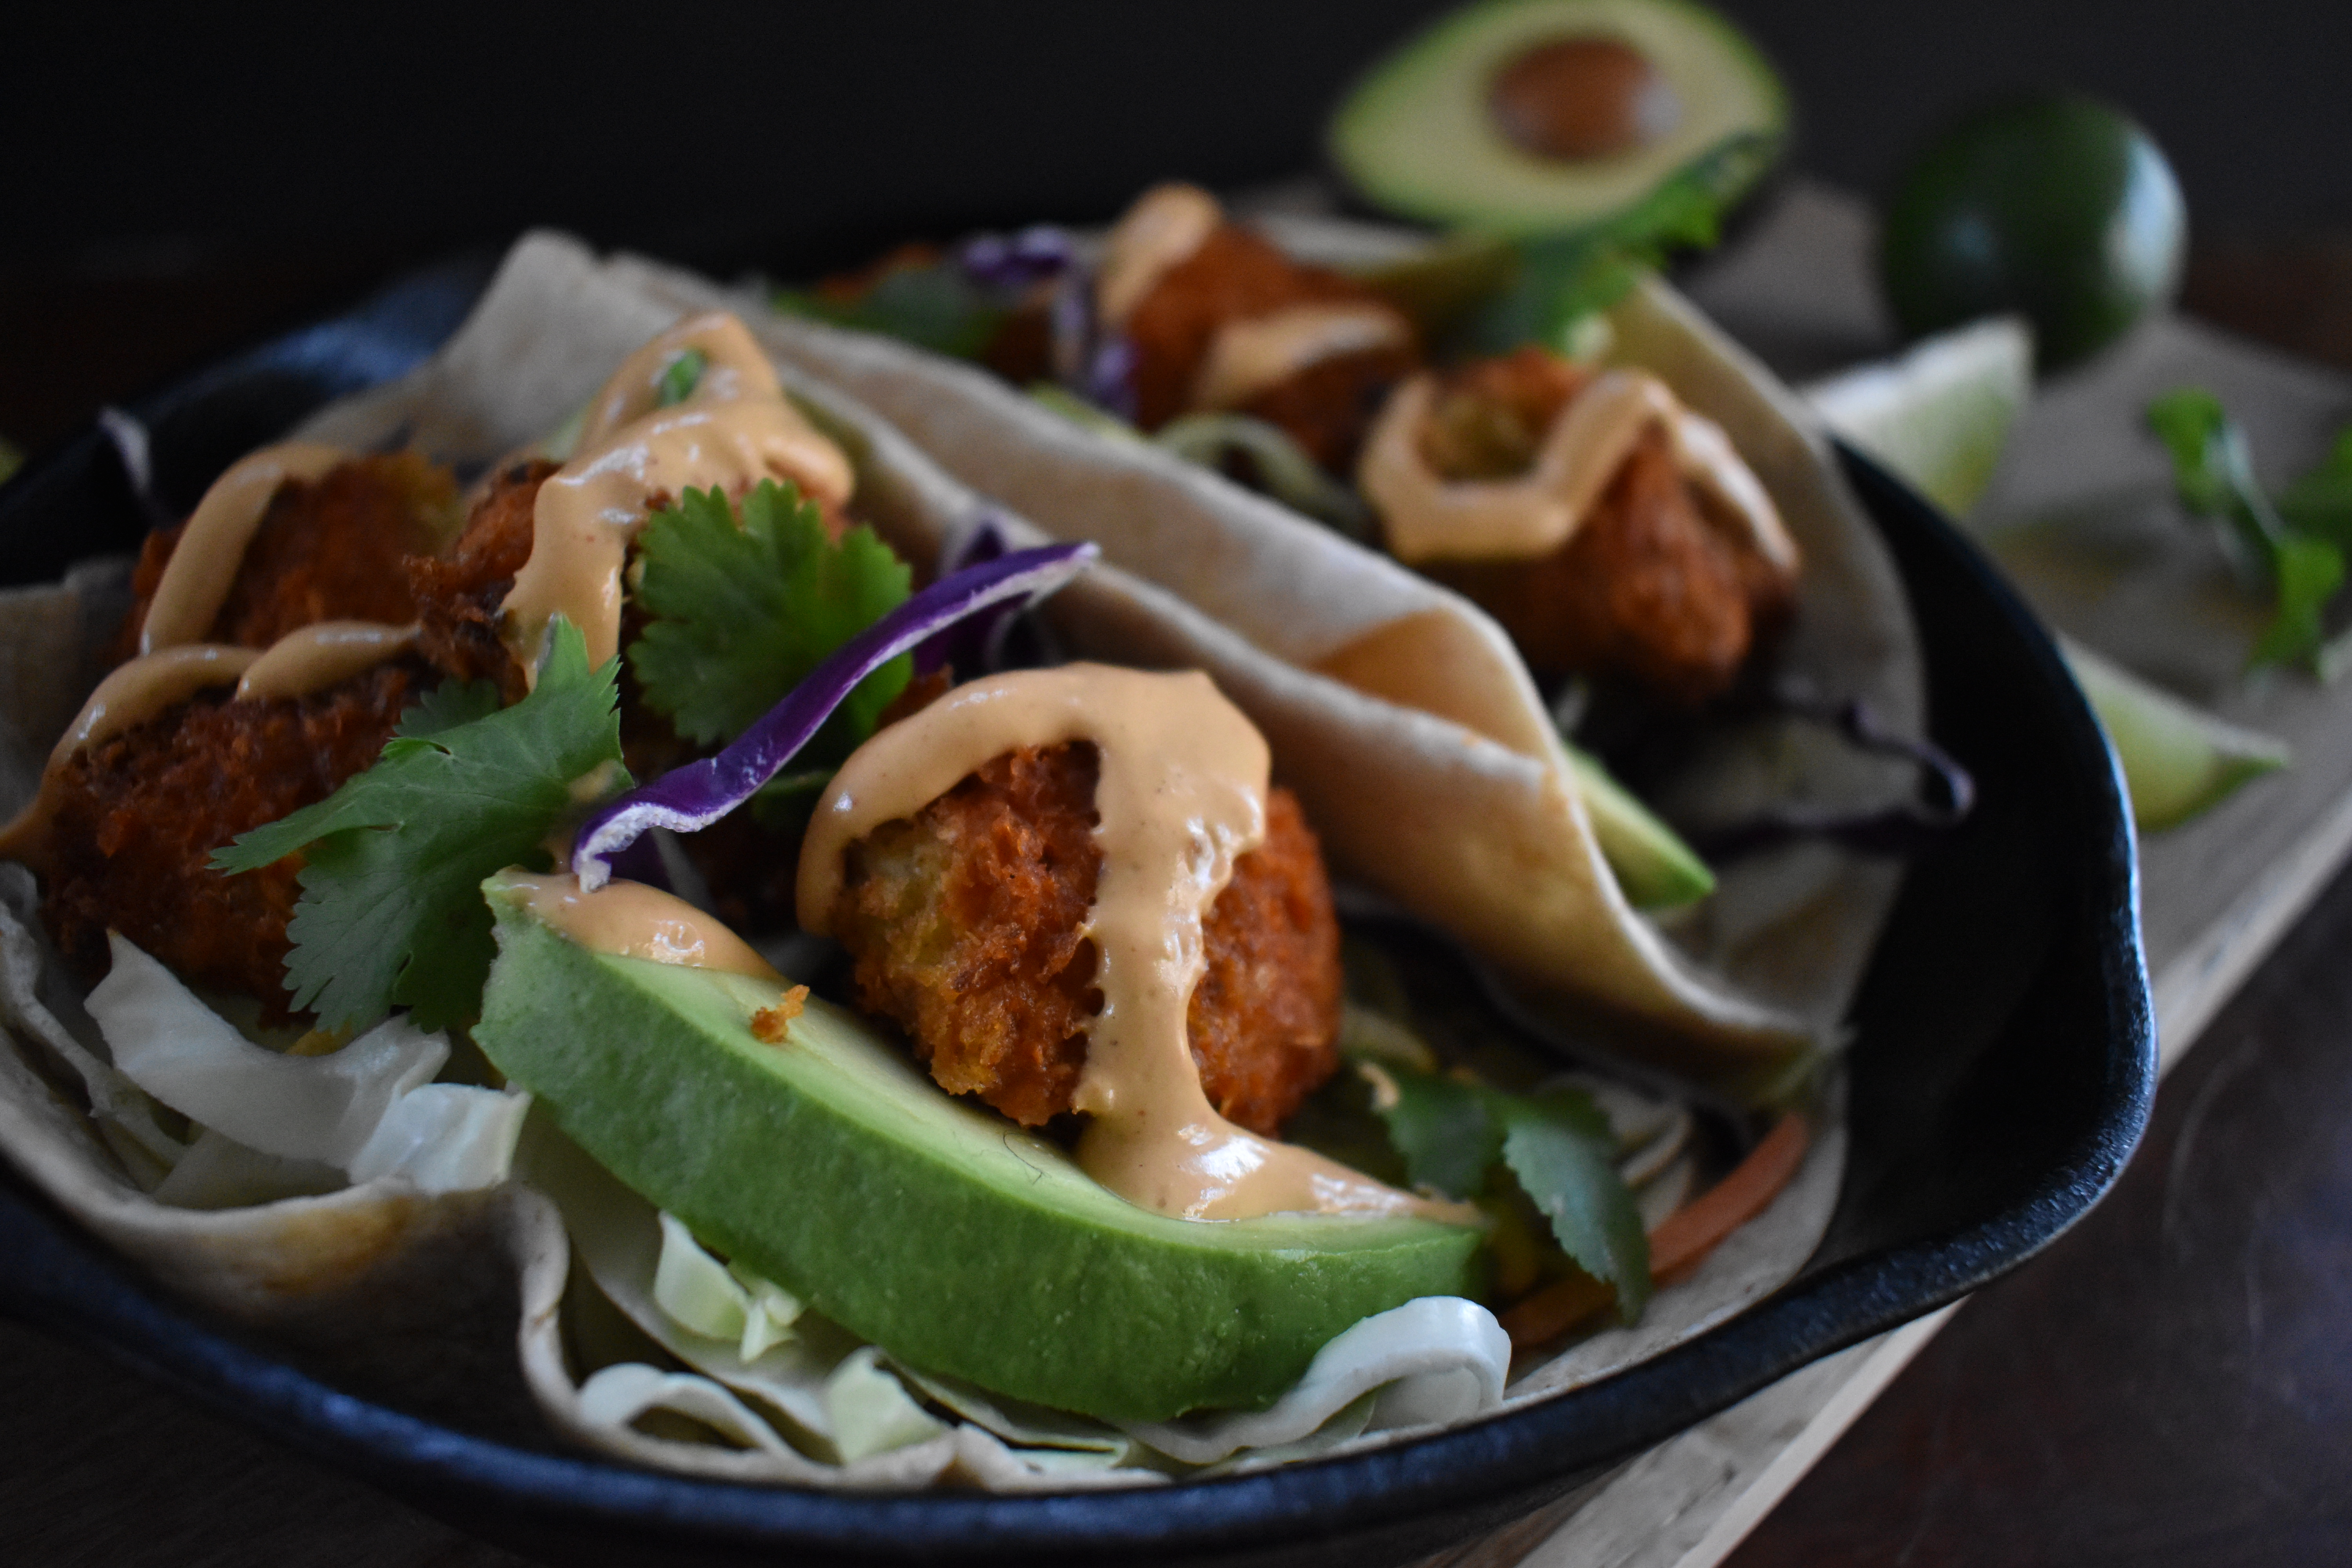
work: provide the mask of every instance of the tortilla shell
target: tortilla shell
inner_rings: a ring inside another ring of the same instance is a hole
[[[1017,488],[1062,510],[1120,498],[1150,525],[1121,533],[1109,552],[1150,563],[1144,534],[1175,552],[1188,529],[1235,576],[1160,565],[1159,582],[1112,565],[1088,574],[1053,602],[1056,626],[1080,654],[1205,669],[1267,729],[1278,770],[1307,798],[1328,841],[1347,846],[1359,870],[1387,862],[1384,886],[1440,889],[1423,907],[1493,934],[1534,966],[1549,951],[1503,930],[1513,921],[1573,933],[1621,931],[1586,942],[1595,963],[1643,961],[1622,995],[1733,1051],[1785,1039],[1793,1027],[1696,979],[1647,922],[1622,918],[1598,927],[1576,900],[1614,897],[1574,796],[1559,786],[1558,769],[1479,731],[1508,731],[1525,720],[1496,692],[1533,700],[1515,665],[1455,697],[1449,713],[1391,701],[1309,668],[1347,638],[1434,605],[1450,616],[1431,645],[1474,669],[1504,663],[1490,622],[1407,575],[1297,526],[1220,482],[1145,454],[1115,461],[1052,426],[1011,425],[1017,402],[955,416],[1018,442],[1003,464],[1006,479],[1034,467],[1043,475]],[[98,1110],[136,1107],[34,918],[31,879],[0,868],[0,1006],[14,1050],[0,1052],[0,1151],[68,1215],[215,1321],[255,1333],[331,1383],[477,1432],[543,1445],[552,1436],[643,1465],[800,1485],[905,1487],[932,1483],[1023,1490],[1081,1483],[1038,1474],[959,1430],[941,1441],[843,1468],[688,1444],[597,1421],[583,1408],[583,1367],[566,1348],[568,1248],[561,1215],[547,1196],[520,1180],[488,1191],[425,1195],[399,1178],[215,1213],[173,1208],[153,1200],[140,1153]],[[407,442],[472,471],[556,427],[626,353],[691,306],[719,298],[710,285],[638,262],[601,263],[577,241],[534,234],[512,251],[466,327],[430,362],[403,380],[331,405],[298,433],[362,447]],[[942,369],[799,328],[771,327],[790,390],[845,445],[859,472],[858,511],[912,559],[924,560],[985,515],[1021,538],[1021,519],[983,500],[877,418],[853,394],[878,392],[911,407],[939,386]],[[1702,1330],[1788,1279],[1827,1226],[1845,1146],[1833,1107],[1795,1183],[1691,1278],[1657,1294],[1642,1326],[1590,1341],[1524,1372],[1514,1398],[1571,1386]],[[20,802],[98,668],[121,609],[121,570],[79,572],[66,585],[0,595],[0,781]],[[1843,1009],[1858,959],[1846,919],[1875,931],[1869,879],[1837,863],[1797,881],[1870,906],[1851,910],[1777,1000],[1794,1017]],[[1274,587],[1333,583],[1360,595],[1352,610],[1294,591],[1286,631],[1273,618]],[[1769,934],[1777,897],[1761,882],[1750,924]],[[1172,591],[1179,583],[1208,595],[1197,608]]]

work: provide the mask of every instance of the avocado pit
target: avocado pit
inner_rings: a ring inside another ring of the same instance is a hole
[[[1526,153],[1550,161],[1575,162],[1604,158],[1636,151],[1670,134],[1683,119],[1683,102],[1671,83],[1643,54],[1622,39],[1597,34],[1552,37],[1523,50],[1495,72],[1487,93],[1489,114],[1505,138]]]

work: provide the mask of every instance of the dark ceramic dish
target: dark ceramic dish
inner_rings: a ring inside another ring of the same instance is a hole
[[[1864,459],[1842,452],[1848,474],[1901,568],[1926,647],[1935,738],[1975,773],[1980,803],[1967,826],[1916,861],[1854,1006],[1851,1158],[1829,1236],[1797,1279],[1732,1321],[1607,1381],[1440,1435],[1368,1454],[1160,1489],[1051,1497],[845,1494],[730,1485],[637,1471],[583,1456],[516,1447],[338,1392],[192,1315],[66,1222],[13,1175],[0,1177],[0,1309],[93,1343],[230,1415],[480,1534],[555,1562],[1200,1561],[1372,1564],[1410,1560],[1516,1515],[1811,1362],[1962,1296],[2033,1255],[2107,1190],[2142,1132],[2154,1085],[2154,1032],[2138,931],[2133,836],[2109,751],[2052,645],[2014,596],[1928,505]],[[349,314],[245,353],[135,405],[152,431],[160,491],[184,507],[225,465],[329,399],[401,374],[454,329],[486,278],[481,266],[457,266],[412,278]],[[93,429],[0,489],[0,581],[44,582],[82,556],[131,547],[146,526],[111,449]]]

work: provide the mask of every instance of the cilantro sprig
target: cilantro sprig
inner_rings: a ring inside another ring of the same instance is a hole
[[[1616,1142],[1606,1117],[1585,1093],[1559,1087],[1520,1095],[1397,1061],[1358,1061],[1358,1070],[1374,1082],[1374,1106],[1413,1184],[1459,1199],[1507,1200],[1511,1182],[1533,1202],[1560,1248],[1584,1272],[1613,1288],[1623,1321],[1638,1318],[1651,1292],[1648,1243],[1638,1208],[1615,1163]]]
[[[445,685],[407,713],[377,763],[321,801],[245,835],[212,858],[215,868],[229,874],[253,870],[301,852],[300,897],[291,920],[287,979],[296,1009],[315,1009],[323,1026],[357,1026],[404,1005],[423,1029],[438,1029],[474,1017],[494,952],[491,916],[478,889],[483,879],[512,864],[545,868],[544,840],[577,806],[574,782],[598,775],[624,788],[617,710],[617,659],[591,670],[579,629],[560,619],[536,685],[520,702],[502,710],[489,683]]]
[[[2190,386],[2158,398],[2147,407],[2147,422],[2170,453],[2178,498],[2190,512],[2226,522],[2250,566],[2265,580],[2273,595],[2273,615],[2252,650],[2251,667],[2303,662],[2322,679],[2331,679],[2342,663],[2342,650],[2331,647],[2324,626],[2323,614],[2347,577],[2345,545],[2352,541],[2352,448],[2342,439],[2328,462],[2288,491],[2294,502],[2293,521],[2268,496],[2255,478],[2244,435],[2211,392]]]
[[[719,489],[687,489],[676,506],[655,512],[640,536],[635,603],[650,619],[626,655],[649,706],[669,717],[681,735],[703,746],[732,740],[787,695],[829,654],[909,597],[911,573],[867,527],[852,528],[837,543],[829,540],[818,509],[789,486],[768,481],[745,495],[738,510]],[[814,742],[814,760],[837,762],[872,731],[879,713],[909,679],[911,663],[903,656],[863,681]]]
[[[1710,248],[1717,242],[1726,210],[1780,154],[1779,139],[1761,132],[1743,132],[1727,139],[1665,180],[1627,210],[1599,226],[1516,241],[1514,279],[1473,316],[1461,348],[1496,354],[1531,342],[1565,353],[1574,353],[1584,321],[1622,300],[1644,273],[1656,270],[1677,250]]]

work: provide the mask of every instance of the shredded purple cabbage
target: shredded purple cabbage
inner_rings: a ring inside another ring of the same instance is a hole
[[[1691,847],[1707,860],[1717,863],[1798,839],[1821,837],[1862,853],[1900,855],[1915,852],[1959,826],[1973,809],[1976,789],[1971,773],[1929,738],[1906,736],[1887,727],[1866,703],[1858,699],[1837,700],[1785,689],[1773,694],[1771,704],[1781,711],[1832,727],[1858,750],[1906,760],[1918,769],[1921,789],[1916,797],[1876,811],[1844,813],[1784,809],[1691,837]]]
[[[1022,607],[1005,601],[940,629],[911,650],[916,674],[926,675],[947,667],[961,668],[967,674],[995,669],[990,655],[1001,650],[1005,632]],[[1009,542],[994,514],[982,510],[939,565],[942,578],[1000,559],[1009,552]]]
[[[718,754],[681,766],[603,806],[584,822],[573,844],[572,866],[584,890],[595,890],[610,879],[615,859],[653,827],[690,833],[709,826],[747,801],[799,752],[860,681],[880,667],[959,622],[1013,601],[1033,602],[1064,584],[1099,555],[1097,546],[1084,542],[1014,552],[944,577],[920,592],[835,651],[782,700]]]
[[[1134,384],[1135,350],[1130,341],[1104,326],[1095,310],[1095,277],[1092,268],[1076,262],[1062,273],[1049,312],[1051,359],[1056,379],[1065,386],[1104,410],[1131,423],[1136,416],[1137,401]]]
[[[1050,226],[1039,225],[1009,236],[984,234],[966,241],[956,252],[955,262],[968,281],[982,288],[1006,292],[1021,292],[1041,281],[1062,276],[1075,262],[1075,253],[1067,233]]]

